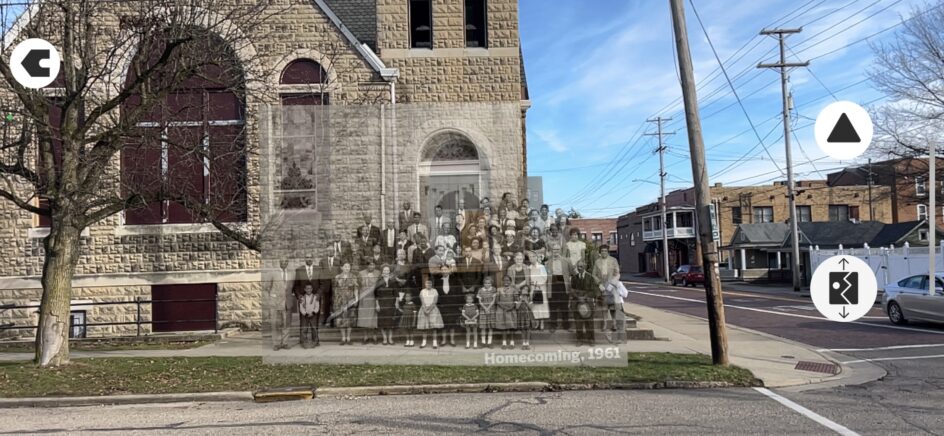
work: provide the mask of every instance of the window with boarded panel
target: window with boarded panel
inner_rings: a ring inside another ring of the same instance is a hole
[[[217,284],[181,284],[177,285],[155,285],[151,287],[152,310],[152,332],[164,332],[210,330],[216,329]]]

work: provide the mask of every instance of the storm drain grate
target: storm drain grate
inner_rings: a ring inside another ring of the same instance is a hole
[[[839,370],[838,366],[832,363],[813,362],[805,361],[800,361],[795,365],[795,370],[801,370],[806,371],[823,373],[830,374],[837,374]]]

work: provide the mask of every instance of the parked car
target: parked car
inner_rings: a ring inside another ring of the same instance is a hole
[[[676,272],[675,272],[669,277],[673,286],[680,284],[684,286],[700,284],[704,283],[704,275],[701,267],[694,265],[681,265]]]
[[[882,306],[891,322],[895,324],[904,324],[909,321],[916,320],[944,323],[944,273],[936,274],[935,295],[930,295],[928,291],[928,275],[915,275],[904,278],[896,282],[886,285],[882,301]]]

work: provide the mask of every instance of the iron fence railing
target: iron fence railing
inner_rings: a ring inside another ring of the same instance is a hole
[[[142,325],[150,325],[153,331],[155,325],[194,324],[213,322],[215,332],[219,332],[219,316],[217,303],[213,305],[214,309],[212,319],[155,320],[151,319],[143,319],[142,312],[142,305],[158,303],[180,303],[189,304],[198,303],[217,302],[216,298],[200,299],[182,299],[156,300],[137,298],[135,300],[117,301],[84,302],[73,305],[80,307],[103,306],[122,306],[135,305],[134,321],[100,322],[88,322],[87,314],[84,322],[70,325],[70,330],[80,326],[83,330],[93,327],[136,325],[136,336],[142,335]],[[11,330],[36,329],[36,325],[18,325],[14,322],[2,322],[0,326],[0,331]],[[8,310],[23,309],[40,309],[40,304],[26,305],[3,304],[0,308],[0,314]]]

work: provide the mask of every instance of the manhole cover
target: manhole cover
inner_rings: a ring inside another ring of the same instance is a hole
[[[800,361],[795,365],[795,370],[801,370],[806,371],[823,373],[830,374],[836,374],[840,371],[837,365],[830,363],[814,362],[804,361]]]

